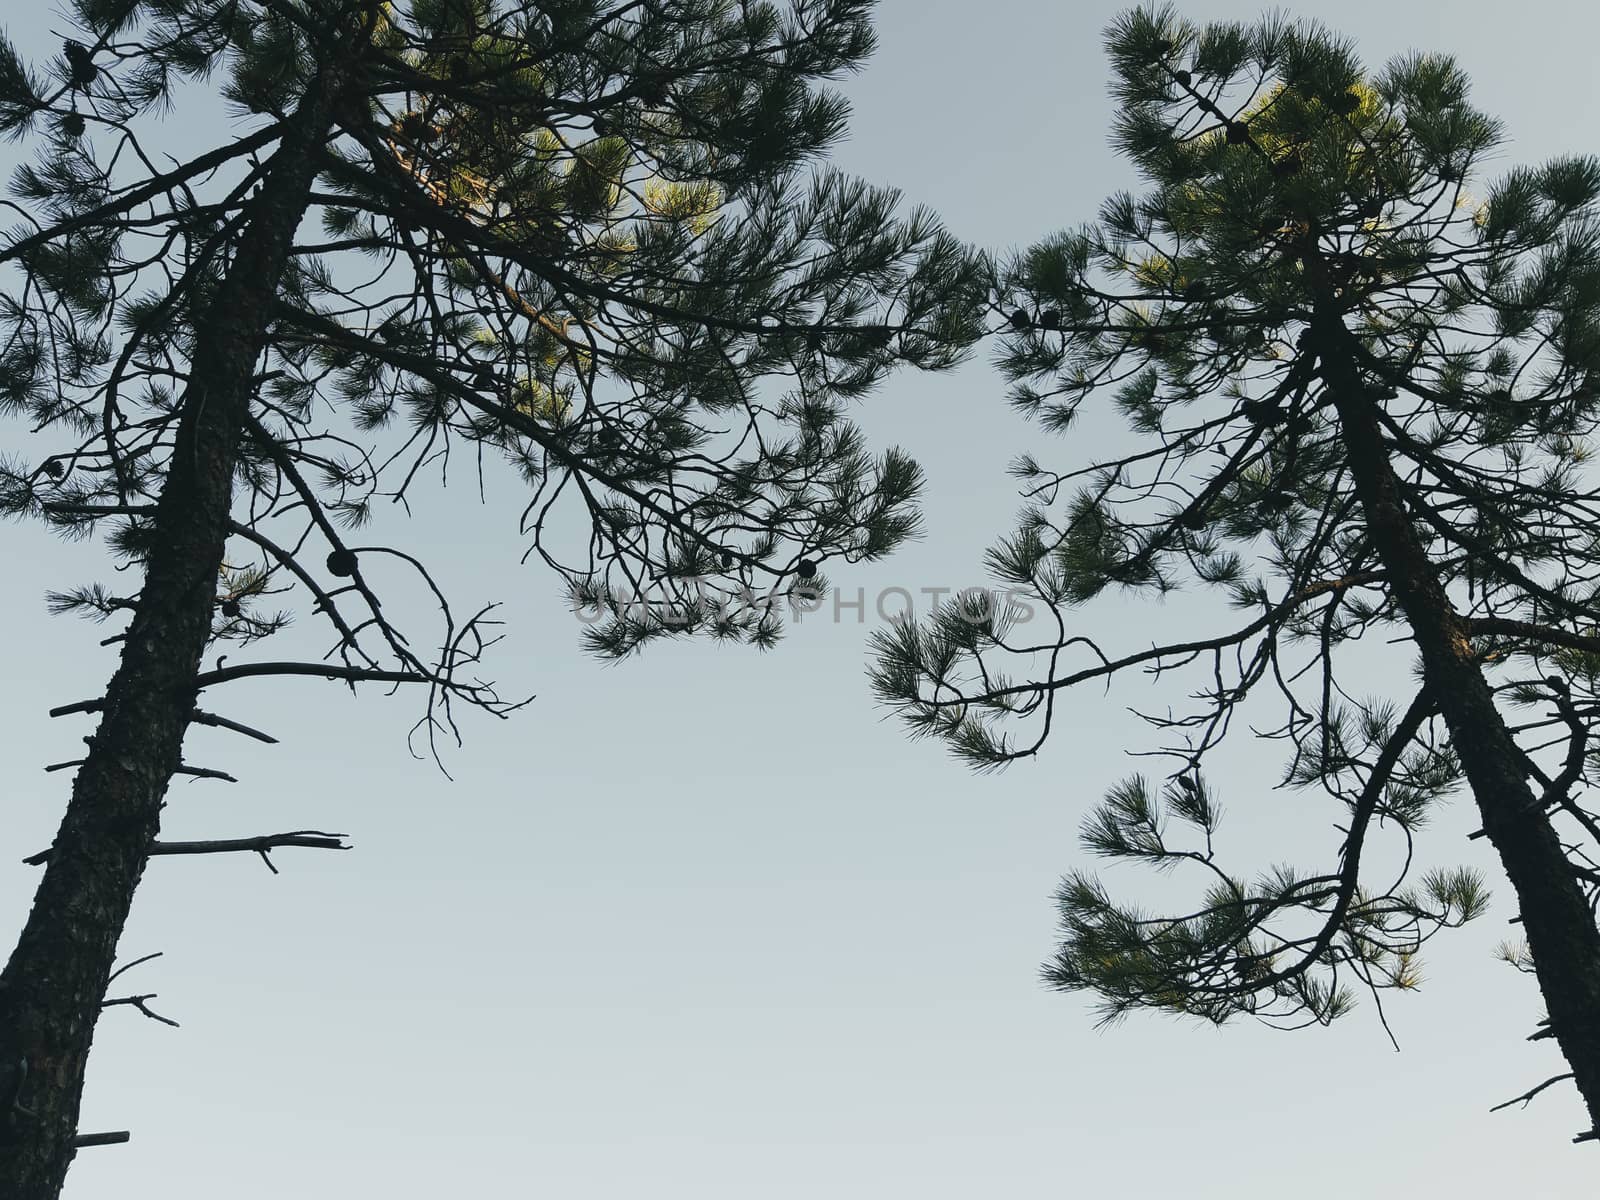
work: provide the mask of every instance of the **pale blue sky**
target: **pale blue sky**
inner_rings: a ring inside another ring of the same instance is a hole
[[[505,600],[512,625],[496,674],[540,699],[510,723],[471,720],[449,783],[403,750],[413,706],[306,682],[240,682],[221,708],[282,738],[274,749],[198,731],[190,757],[228,766],[240,785],[177,784],[170,810],[173,836],[230,836],[310,826],[349,831],[353,853],[280,853],[276,879],[247,857],[154,861],[122,948],[166,955],[129,978],[183,1029],[111,1011],[97,1039],[83,1126],[133,1129],[131,1145],[83,1152],[67,1187],[74,1200],[324,1197],[760,1200],[1079,1196],[1231,1198],[1452,1195],[1462,1200],[1592,1196],[1595,1156],[1567,1146],[1582,1120],[1574,1099],[1554,1090],[1524,1113],[1485,1110],[1561,1068],[1548,1043],[1524,1043],[1541,1010],[1533,986],[1487,955],[1507,932],[1505,904],[1428,955],[1424,990],[1387,1008],[1404,1053],[1391,1049],[1369,1003],[1332,1029],[1285,1035],[1243,1025],[1217,1031],[1145,1017],[1096,1033],[1086,1004],[1041,990],[1035,969],[1051,949],[1055,879],[1080,862],[1074,832],[1084,804],[1125,771],[1138,731],[1122,707],[1150,696],[1141,681],[1075,699],[1047,755],[997,777],[973,777],[931,745],[910,745],[870,702],[862,673],[866,623],[810,621],[774,652],[669,644],[616,667],[585,660],[549,576],[516,564],[515,513],[457,496],[414,519],[408,545],[456,575],[462,595]],[[1101,28],[1121,4],[883,0],[879,57],[848,89],[858,112],[838,164],[937,208],[960,235],[999,248],[1090,217],[1103,193],[1133,181],[1109,150]],[[88,724],[47,720],[45,708],[97,693],[112,664],[93,627],[43,616],[43,591],[94,577],[95,552],[11,526],[0,609],[11,632],[1,765],[0,906],[8,946],[35,879],[16,859],[50,840],[68,784],[41,765],[72,756]],[[1321,15],[1357,40],[1370,64],[1412,47],[1454,52],[1475,78],[1478,103],[1507,121],[1506,164],[1596,147],[1600,108],[1590,78],[1600,19],[1579,3],[1404,5],[1356,0]],[[950,378],[900,377],[862,409],[873,436],[908,447],[929,472],[928,537],[887,565],[835,578],[845,588],[967,586],[1017,503],[1002,467],[1021,448],[1066,463],[1094,454],[1093,433],[1050,445],[1006,412],[995,376],[982,361]],[[1242,862],[1327,845],[1327,811],[1296,812],[1292,796],[1229,796]],[[1140,642],[1167,612],[1108,606],[1088,614],[1109,642]],[[1464,811],[1435,830],[1443,861],[1479,854]],[[1256,16],[1255,3],[1187,3],[1192,18]],[[62,23],[42,12],[4,16],[18,36]],[[1257,783],[1273,765],[1244,762],[1240,778]],[[1310,840],[1273,840],[1302,825]]]

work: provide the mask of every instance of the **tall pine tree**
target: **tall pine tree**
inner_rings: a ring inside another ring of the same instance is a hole
[[[431,742],[465,704],[504,714],[514,707],[477,674],[495,630],[486,610],[458,616],[418,552],[361,537],[381,502],[417,504],[450,462],[479,477],[501,465],[524,490],[523,539],[593,614],[586,635],[596,653],[622,656],[653,637],[692,632],[768,644],[780,633],[782,597],[830,560],[869,560],[890,550],[912,530],[919,472],[901,453],[869,454],[843,410],[899,364],[944,368],[976,337],[985,270],[924,212],[898,212],[896,197],[814,167],[845,126],[846,104],[826,86],[871,51],[870,0],[411,0],[74,0],[75,38],[36,63],[0,41],[0,128],[37,152],[15,175],[12,210],[22,222],[0,241],[0,407],[27,445],[0,465],[0,509],[77,535],[102,534],[123,565],[116,581],[60,591],[53,607],[119,623],[120,661],[103,695],[55,710],[98,719],[71,791],[29,918],[0,981],[0,1196],[30,1200],[57,1196],[72,1155],[86,1058],[134,891],[152,854],[339,845],[318,830],[184,845],[157,839],[165,792],[175,773],[216,776],[181,754],[192,723],[268,737],[213,711],[222,685],[242,677],[289,674],[416,689],[427,698],[418,734]],[[225,100],[235,127],[199,154],[167,110]],[[326,656],[259,656],[295,610],[327,634]],[[404,571],[442,615],[440,629],[407,633]],[[228,646],[228,664],[203,670],[202,655]]]
[[[1148,186],[1107,199],[1096,221],[1020,253],[1004,271],[1009,327],[1000,361],[1015,405],[1051,430],[1070,430],[1085,403],[1106,400],[1127,420],[1125,444],[1100,461],[1054,472],[1029,455],[1016,464],[1032,502],[989,563],[1016,599],[1004,606],[969,599],[878,638],[875,686],[919,734],[938,736],[980,768],[1035,754],[1049,736],[1063,690],[1131,673],[1152,676],[1166,693],[1148,720],[1172,769],[1119,782],[1083,823],[1089,851],[1194,876],[1195,898],[1168,917],[1117,901],[1092,873],[1069,876],[1059,895],[1064,940],[1045,977],[1055,987],[1097,994],[1109,1018],[1144,1007],[1203,1018],[1328,1022],[1359,992],[1414,987],[1421,943],[1483,910],[1483,881],[1463,868],[1413,866],[1437,854],[1427,817],[1464,782],[1513,889],[1525,942],[1505,955],[1536,975],[1549,1014],[1535,1034],[1556,1039],[1592,1121],[1579,1140],[1600,1138],[1600,819],[1584,799],[1596,771],[1600,692],[1600,484],[1589,460],[1600,407],[1600,162],[1574,157],[1504,173],[1479,199],[1470,191],[1502,136],[1495,120],[1471,107],[1466,78],[1448,57],[1416,53],[1371,72],[1343,39],[1309,22],[1191,25],[1166,7],[1127,13],[1107,32],[1118,110],[1113,138]],[[1326,797],[1338,835],[1317,868],[1232,865],[1218,823],[1227,786],[1204,773],[1220,747],[1246,730],[1282,752],[1284,787]],[[1152,645],[1100,645],[1083,606],[1110,595],[1163,597],[1176,635]],[[1416,675],[1356,660],[1362,643],[1402,642]]]

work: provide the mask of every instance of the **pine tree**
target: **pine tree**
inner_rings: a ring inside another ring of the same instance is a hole
[[[272,740],[210,709],[225,683],[258,675],[302,675],[425,695],[417,736],[431,747],[466,706],[505,716],[517,706],[478,675],[498,620],[486,609],[460,616],[419,555],[360,535],[384,529],[380,507],[417,504],[451,463],[480,483],[499,464],[526,498],[520,537],[592,614],[585,636],[599,655],[624,656],[651,638],[699,632],[768,646],[781,632],[783,597],[823,562],[878,558],[913,530],[919,471],[900,451],[872,455],[844,411],[899,363],[934,369],[954,364],[979,332],[986,267],[920,210],[818,166],[848,113],[827,82],[857,68],[871,49],[870,0],[604,0],[73,0],[77,37],[37,64],[0,40],[0,129],[38,151],[16,174],[12,208],[24,221],[0,242],[0,411],[28,433],[25,451],[0,463],[0,508],[77,536],[101,535],[121,562],[118,587],[93,583],[53,595],[54,610],[120,621],[118,665],[104,694],[54,711],[99,714],[68,803],[24,931],[0,979],[0,1195],[25,1200],[57,1196],[73,1151],[85,1061],[133,894],[151,855],[343,845],[320,830],[180,845],[157,840],[164,795],[172,775],[228,776],[184,761],[182,741],[194,722]],[[225,102],[236,132],[203,152],[179,144],[166,109]],[[255,656],[297,613],[327,636],[326,655]],[[441,614],[438,629],[402,629],[419,596]],[[202,655],[231,647],[228,664],[203,670]]]
[[[1129,431],[1105,460],[1054,472],[1029,455],[1016,464],[1031,503],[989,560],[1010,601],[955,605],[882,634],[875,649],[875,688],[920,734],[939,737],[975,766],[995,767],[1041,750],[1065,689],[1142,672],[1168,691],[1148,721],[1172,770],[1118,782],[1082,826],[1091,853],[1194,875],[1195,900],[1167,917],[1115,899],[1093,872],[1070,875],[1059,894],[1063,942],[1044,974],[1053,987],[1096,994],[1108,1019],[1148,1008],[1219,1022],[1243,1013],[1274,1023],[1331,1021],[1361,992],[1415,987],[1422,943],[1484,910],[1486,886],[1471,870],[1417,865],[1438,854],[1426,820],[1463,783],[1515,894],[1525,943],[1504,953],[1536,977],[1549,1013],[1536,1036],[1556,1038],[1593,1124],[1578,1140],[1600,1137],[1600,820],[1582,799],[1598,763],[1593,738],[1600,715],[1600,491],[1588,458],[1600,408],[1600,162],[1575,157],[1508,171],[1478,199],[1469,191],[1502,131],[1470,103],[1465,75],[1448,57],[1416,53],[1369,72],[1348,43],[1312,22],[1190,25],[1165,6],[1125,14],[1107,32],[1118,109],[1113,140],[1148,186],[1107,199],[1095,222],[1020,252],[1000,271],[1011,315],[999,358],[1015,405],[1053,431],[1072,428],[1085,403],[1109,398]],[[1282,787],[1325,797],[1339,835],[1322,867],[1231,866],[1218,825],[1226,788],[1205,766],[1245,729],[1282,754]],[[1165,597],[1166,623],[1202,629],[1144,646],[1099,645],[1083,608],[1098,597]],[[1359,652],[1388,641],[1418,668],[1396,684]]]

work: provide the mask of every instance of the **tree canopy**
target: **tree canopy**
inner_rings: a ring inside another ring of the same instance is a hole
[[[1044,972],[1051,986],[1095,994],[1109,1019],[1145,1007],[1219,1022],[1243,1013],[1276,1023],[1327,1022],[1348,1009],[1356,993],[1415,987],[1422,943],[1484,911],[1486,885],[1430,836],[1428,817],[1465,783],[1514,888],[1527,941],[1504,954],[1537,977],[1550,1013],[1537,1033],[1558,1040],[1600,1135],[1600,823],[1583,798],[1598,761],[1592,735],[1600,715],[1600,491],[1589,461],[1600,404],[1600,162],[1575,156],[1479,179],[1504,137],[1497,121],[1472,106],[1464,73],[1444,55],[1407,54],[1373,71],[1344,39],[1310,21],[1192,24],[1167,6],[1127,12],[1106,33],[1117,111],[1112,137],[1146,186],[1108,197],[1096,220],[1016,253],[1002,271],[1011,324],[998,357],[1014,405],[1050,431],[1073,433],[1085,403],[1107,401],[1126,421],[1125,451],[1061,470],[1028,453],[1015,464],[1029,501],[1014,532],[993,548],[988,565],[1017,601],[997,608],[965,598],[877,638],[874,685],[916,735],[937,737],[979,769],[1038,754],[1053,731],[1061,692],[1135,671],[1164,689],[1147,721],[1169,768],[1117,782],[1083,821],[1089,851],[1192,876],[1194,901],[1163,914],[1120,900],[1090,871],[1069,875],[1059,893],[1063,942]],[[1220,819],[1231,786],[1205,768],[1243,730],[1280,755],[1282,788],[1323,799],[1335,826],[1326,861],[1313,867],[1233,863]],[[1211,629],[1142,646],[1102,646],[1082,609],[1104,595],[1161,600],[1179,619]],[[1409,642],[1415,677],[1387,680],[1360,651],[1378,640]]]
[[[978,335],[988,269],[923,211],[820,165],[848,113],[829,81],[858,68],[872,47],[869,0],[538,0],[74,0],[78,36],[38,62],[0,40],[0,129],[35,152],[12,178],[13,227],[0,242],[0,414],[28,435],[0,464],[0,510],[80,536],[104,535],[121,575],[53,594],[53,609],[120,621],[118,668],[104,694],[54,711],[100,714],[70,798],[27,925],[0,985],[0,1193],[27,1199],[57,1195],[73,1149],[85,1057],[133,893],[151,855],[340,844],[339,836],[310,830],[176,847],[156,839],[172,775],[228,776],[182,759],[183,735],[195,722],[271,739],[196,702],[241,678],[288,674],[420,689],[427,697],[418,732],[431,745],[463,704],[506,716],[515,706],[482,674],[500,615],[488,606],[458,610],[419,546],[396,543],[384,506],[420,504],[433,480],[480,488],[499,469],[522,489],[526,508],[503,535],[552,569],[576,605],[600,612],[583,635],[599,655],[623,656],[653,637],[692,632],[768,645],[780,634],[782,598],[829,563],[884,555],[914,529],[919,470],[900,451],[871,452],[845,411],[897,366],[949,367]],[[172,108],[222,102],[229,128],[199,153]],[[407,626],[419,596],[441,615],[425,634]],[[286,627],[297,615],[322,632],[323,655]],[[226,646],[230,662],[204,671],[202,655]],[[290,657],[257,656],[274,636]]]

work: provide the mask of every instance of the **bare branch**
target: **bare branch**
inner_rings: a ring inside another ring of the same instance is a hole
[[[155,993],[135,995],[104,1000],[101,1005],[102,1009],[118,1006],[131,1006],[148,1018],[172,1027],[179,1027],[179,1022],[155,1012],[146,1005],[148,1001],[157,998]]]
[[[196,709],[191,715],[191,720],[197,724],[226,729],[268,744],[278,744],[277,738],[251,727],[223,717]]]
[[[196,841],[153,842],[147,852],[151,856],[199,855],[238,852],[252,852],[264,855],[274,849],[295,847],[346,850],[352,848],[343,841],[347,835],[310,830],[301,830],[285,833],[236,839]],[[21,860],[28,865],[43,865],[52,857],[52,850],[45,849]]]
[[[74,1137],[72,1145],[76,1148],[83,1148],[128,1143],[131,1139],[131,1133],[127,1131],[117,1131],[91,1134],[79,1134]]]

